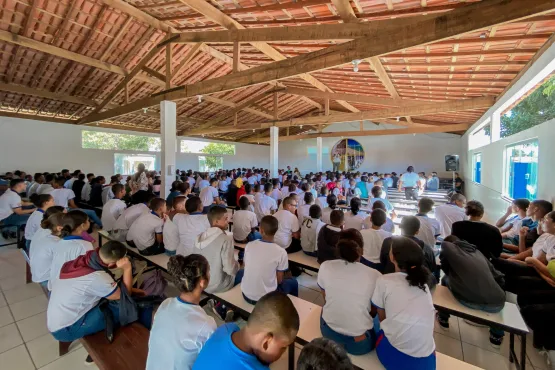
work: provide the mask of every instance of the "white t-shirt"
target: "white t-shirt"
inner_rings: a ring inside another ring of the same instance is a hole
[[[252,300],[257,301],[263,296],[268,293],[276,290],[278,285],[276,272],[281,271],[286,271],[288,268],[288,259],[286,251],[275,243],[266,242],[261,240],[257,240],[249,243],[246,245],[244,258],[245,266],[244,276],[241,285],[241,289],[244,295]]]
[[[271,197],[265,194],[263,194],[259,197],[259,201],[254,203],[254,211],[259,223],[263,217],[271,214],[271,211],[276,211],[278,207],[276,201]]]
[[[175,215],[173,221],[178,228],[179,236],[179,245],[177,248],[176,253],[184,256],[187,256],[192,253],[196,237],[207,230],[210,226],[207,215],[196,213],[191,214],[181,214]]]
[[[327,198],[327,196],[321,196],[317,198],[316,199],[316,204],[319,205],[322,210],[327,207],[328,207]]]
[[[251,175],[253,176],[250,176],[247,180],[248,183],[252,186],[254,186],[258,180],[256,176],[255,175]]]
[[[220,180],[218,186],[219,190],[223,192],[227,192],[228,190],[228,182],[225,180]]]
[[[28,192],[28,196],[30,196],[36,193],[37,193],[38,187],[39,189],[40,184],[36,182],[34,182],[29,188],[27,192]]]
[[[330,218],[331,212],[335,209],[332,209],[328,207],[327,207],[322,210],[322,221],[326,223],[327,224],[331,224]]]
[[[139,203],[132,206],[124,210],[120,217],[116,220],[115,227],[116,230],[128,230],[136,219],[144,213],[151,212],[147,205],[143,203]]]
[[[5,193],[0,196],[0,221],[5,219],[14,213],[13,209],[21,208],[22,204],[20,195],[14,191],[8,188]]]
[[[125,210],[127,206],[122,200],[114,198],[115,199],[111,199],[103,206],[101,220],[104,230],[109,231],[114,230],[116,223],[118,219],[122,214]]]
[[[386,319],[379,324],[386,337],[393,347],[407,355],[420,358],[429,356],[435,349],[435,343],[433,337],[435,311],[431,295],[427,286],[425,292],[419,288],[408,284],[405,273],[397,272],[381,276],[378,280],[372,298],[372,304],[385,310]]]
[[[30,216],[27,221],[25,229],[25,239],[28,240],[32,240],[33,236],[40,227],[42,220],[43,220],[44,212],[42,209],[36,209]]]
[[[60,189],[55,189],[50,193],[54,200],[56,206],[62,206],[60,207],[68,208],[69,201],[75,198],[75,194],[72,190],[64,188],[58,188]]]
[[[358,212],[356,216],[350,211],[344,213],[344,217],[345,223],[344,229],[349,229],[353,228],[357,230],[362,230],[364,221],[368,214],[362,212]]]
[[[143,250],[155,244],[156,238],[156,234],[162,234],[164,222],[160,217],[152,212],[148,213],[143,213],[131,226],[127,234],[127,240],[133,241],[139,250]]]
[[[209,187],[204,187],[200,192],[199,196],[202,202],[203,206],[203,207],[207,207],[213,204],[215,198],[219,197],[219,194],[217,189],[212,186],[207,186]]]
[[[525,218],[517,218],[509,222],[513,225],[512,226],[510,230],[506,232],[506,238],[513,238],[520,234],[519,233],[519,232],[522,226],[522,223]]]
[[[240,210],[234,212],[232,219],[233,224],[232,227],[233,238],[238,241],[244,241],[251,232],[252,228],[258,227],[258,221],[255,213],[247,210]]]
[[[206,314],[201,306],[183,301],[178,297],[168,298],[161,304],[156,313],[150,334],[149,343],[149,351],[145,370],[191,370],[199,353],[208,339],[217,328],[215,320],[210,316]]]
[[[420,221],[420,228],[417,237],[422,240],[426,244],[433,247],[436,242],[436,235],[440,235],[440,225],[438,221],[434,219],[427,216],[416,216]]]
[[[64,263],[76,259],[78,256],[83,255],[87,252],[94,249],[93,245],[88,241],[86,241],[80,237],[76,236],[68,236],[63,239],[57,244],[55,249],[53,249],[53,254],[50,277],[48,285],[48,289],[52,290],[52,285],[54,280],[58,280],[60,271]]]
[[[298,220],[296,216],[292,213],[286,210],[280,210],[273,215],[278,221],[279,226],[277,231],[274,237],[274,242],[283,248],[288,248],[292,241],[292,233],[298,232],[300,229]]]
[[[383,242],[384,239],[393,235],[391,233],[381,229],[377,230],[371,229],[362,229],[361,233],[364,242],[363,249],[363,257],[367,260],[374,263],[380,263],[380,254]]]
[[[50,230],[40,228],[34,235],[31,241],[30,248],[31,251],[30,256],[30,264],[32,276],[32,281],[38,283],[50,280],[51,269],[54,251],[61,239],[59,237],[52,235]]]
[[[544,252],[548,261],[550,261],[555,255],[555,235],[547,233],[543,233],[534,243],[532,247],[532,253],[533,251],[532,257],[537,258],[540,256],[541,252]]]
[[[179,244],[179,232],[177,227],[173,221],[168,218],[164,224],[163,230],[163,234],[164,248],[168,251],[176,252]]]
[[[466,219],[465,210],[453,204],[443,204],[435,208],[435,219],[439,222],[441,235],[444,238],[450,235],[452,230],[452,225],[454,222],[461,221]]]
[[[276,204],[278,200],[283,199],[283,197],[282,192],[278,189],[273,189],[271,196],[276,202]]]
[[[117,287],[116,282],[105,271],[97,271],[90,274],[76,278],[70,279],[56,279],[52,285],[52,292],[49,301],[47,312],[47,327],[50,332],[54,332],[67,327],[75,323],[89,311],[97,305],[101,298],[108,297],[116,291]]]
[[[207,187],[210,186],[210,182],[208,180],[204,180],[204,179],[199,181],[198,186],[199,190],[202,190]]]
[[[313,204],[303,204],[297,208],[297,215],[299,223],[301,226],[305,218],[309,218],[310,216],[309,210],[312,205]]]
[[[191,188],[193,188],[196,182],[196,180],[191,176],[189,176],[187,180],[187,181],[190,185]]]
[[[47,194],[51,194],[54,189],[51,184],[50,184],[44,183],[46,184],[42,184],[38,187],[37,192],[38,195]]]
[[[111,186],[107,186],[103,188],[101,196],[103,204],[106,204],[109,200],[113,199],[115,195],[114,194]]]
[[[323,308],[322,317],[331,329],[341,334],[349,336],[359,336],[373,328],[373,319],[370,314],[372,297],[376,283],[381,273],[358,262],[350,263],[343,260],[330,260],[321,264],[318,274],[318,284],[325,292],[325,304]]]
[[[317,251],[317,245],[318,235],[322,227],[326,224],[319,219],[308,218],[307,216],[302,223],[301,228],[301,245],[302,249],[306,252],[313,252]]]
[[[91,186],[89,182],[86,182],[83,187],[81,193],[81,199],[85,201],[89,201],[90,199]]]

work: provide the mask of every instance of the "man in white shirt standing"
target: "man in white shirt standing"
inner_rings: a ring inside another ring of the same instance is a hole
[[[218,185],[218,181],[216,178],[212,178],[208,187],[203,188],[200,192],[199,196],[201,200],[203,205],[203,209],[202,213],[207,214],[210,209],[213,205],[220,205],[225,204],[221,199],[220,201],[219,193],[217,189]]]
[[[449,203],[442,205],[436,207],[435,212],[435,219],[439,222],[440,226],[441,237],[444,238],[451,235],[452,226],[453,222],[462,221],[466,219],[465,209],[466,199],[463,195],[458,193],[451,196]]]
[[[266,183],[264,186],[264,193],[257,193],[261,194],[258,198],[254,205],[254,211],[256,216],[259,223],[263,217],[267,215],[270,215],[278,209],[277,204],[274,198],[271,196],[273,191],[273,185],[270,183]]]
[[[297,207],[297,202],[294,197],[289,196],[283,200],[283,209],[278,211],[273,215],[278,221],[278,230],[275,235],[274,242],[286,250],[288,254],[297,252],[302,249],[300,241],[300,228],[298,219],[295,215],[295,211]]]
[[[398,189],[400,191],[404,188],[406,200],[418,200],[419,181],[420,181],[418,174],[414,172],[414,167],[412,166],[407,167],[407,172],[402,175],[399,182]]]

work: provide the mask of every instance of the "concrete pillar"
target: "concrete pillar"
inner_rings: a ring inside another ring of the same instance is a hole
[[[169,195],[172,182],[175,181],[176,159],[176,148],[177,144],[176,129],[176,103],[172,101],[163,101],[160,103],[161,155],[161,177],[162,183],[160,196],[164,199]]]
[[[323,172],[323,168],[322,170],[323,164],[323,154],[322,137],[317,137],[317,156],[316,171],[319,172]]]
[[[270,127],[270,173],[273,179],[278,177],[278,156],[279,134],[279,127]]]

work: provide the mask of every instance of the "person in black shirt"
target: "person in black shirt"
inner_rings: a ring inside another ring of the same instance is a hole
[[[236,207],[238,206],[237,201],[237,193],[239,189],[236,185],[236,179],[233,179],[230,184],[228,188],[226,196],[226,200],[227,206]]]
[[[479,251],[489,260],[500,257],[503,247],[503,241],[499,229],[492,225],[481,221],[484,214],[484,205],[480,202],[475,200],[467,202],[465,209],[469,220],[460,221],[453,223],[451,234],[456,236],[460,239],[476,246]]]
[[[338,258],[337,253],[336,246],[341,234],[342,229],[344,225],[344,213],[339,210],[333,210],[330,214],[330,224],[323,226],[318,235],[317,241],[318,251],[317,250],[318,257],[318,261],[320,264],[329,260],[334,260]]]
[[[81,202],[81,198],[82,190],[85,184],[85,174],[81,173],[78,175],[78,179],[73,182],[72,189],[75,194],[75,198],[74,199],[75,203],[77,204]]]

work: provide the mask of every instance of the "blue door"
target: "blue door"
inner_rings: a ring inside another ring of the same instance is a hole
[[[477,183],[481,183],[481,162],[476,162],[475,166],[474,181]]]

